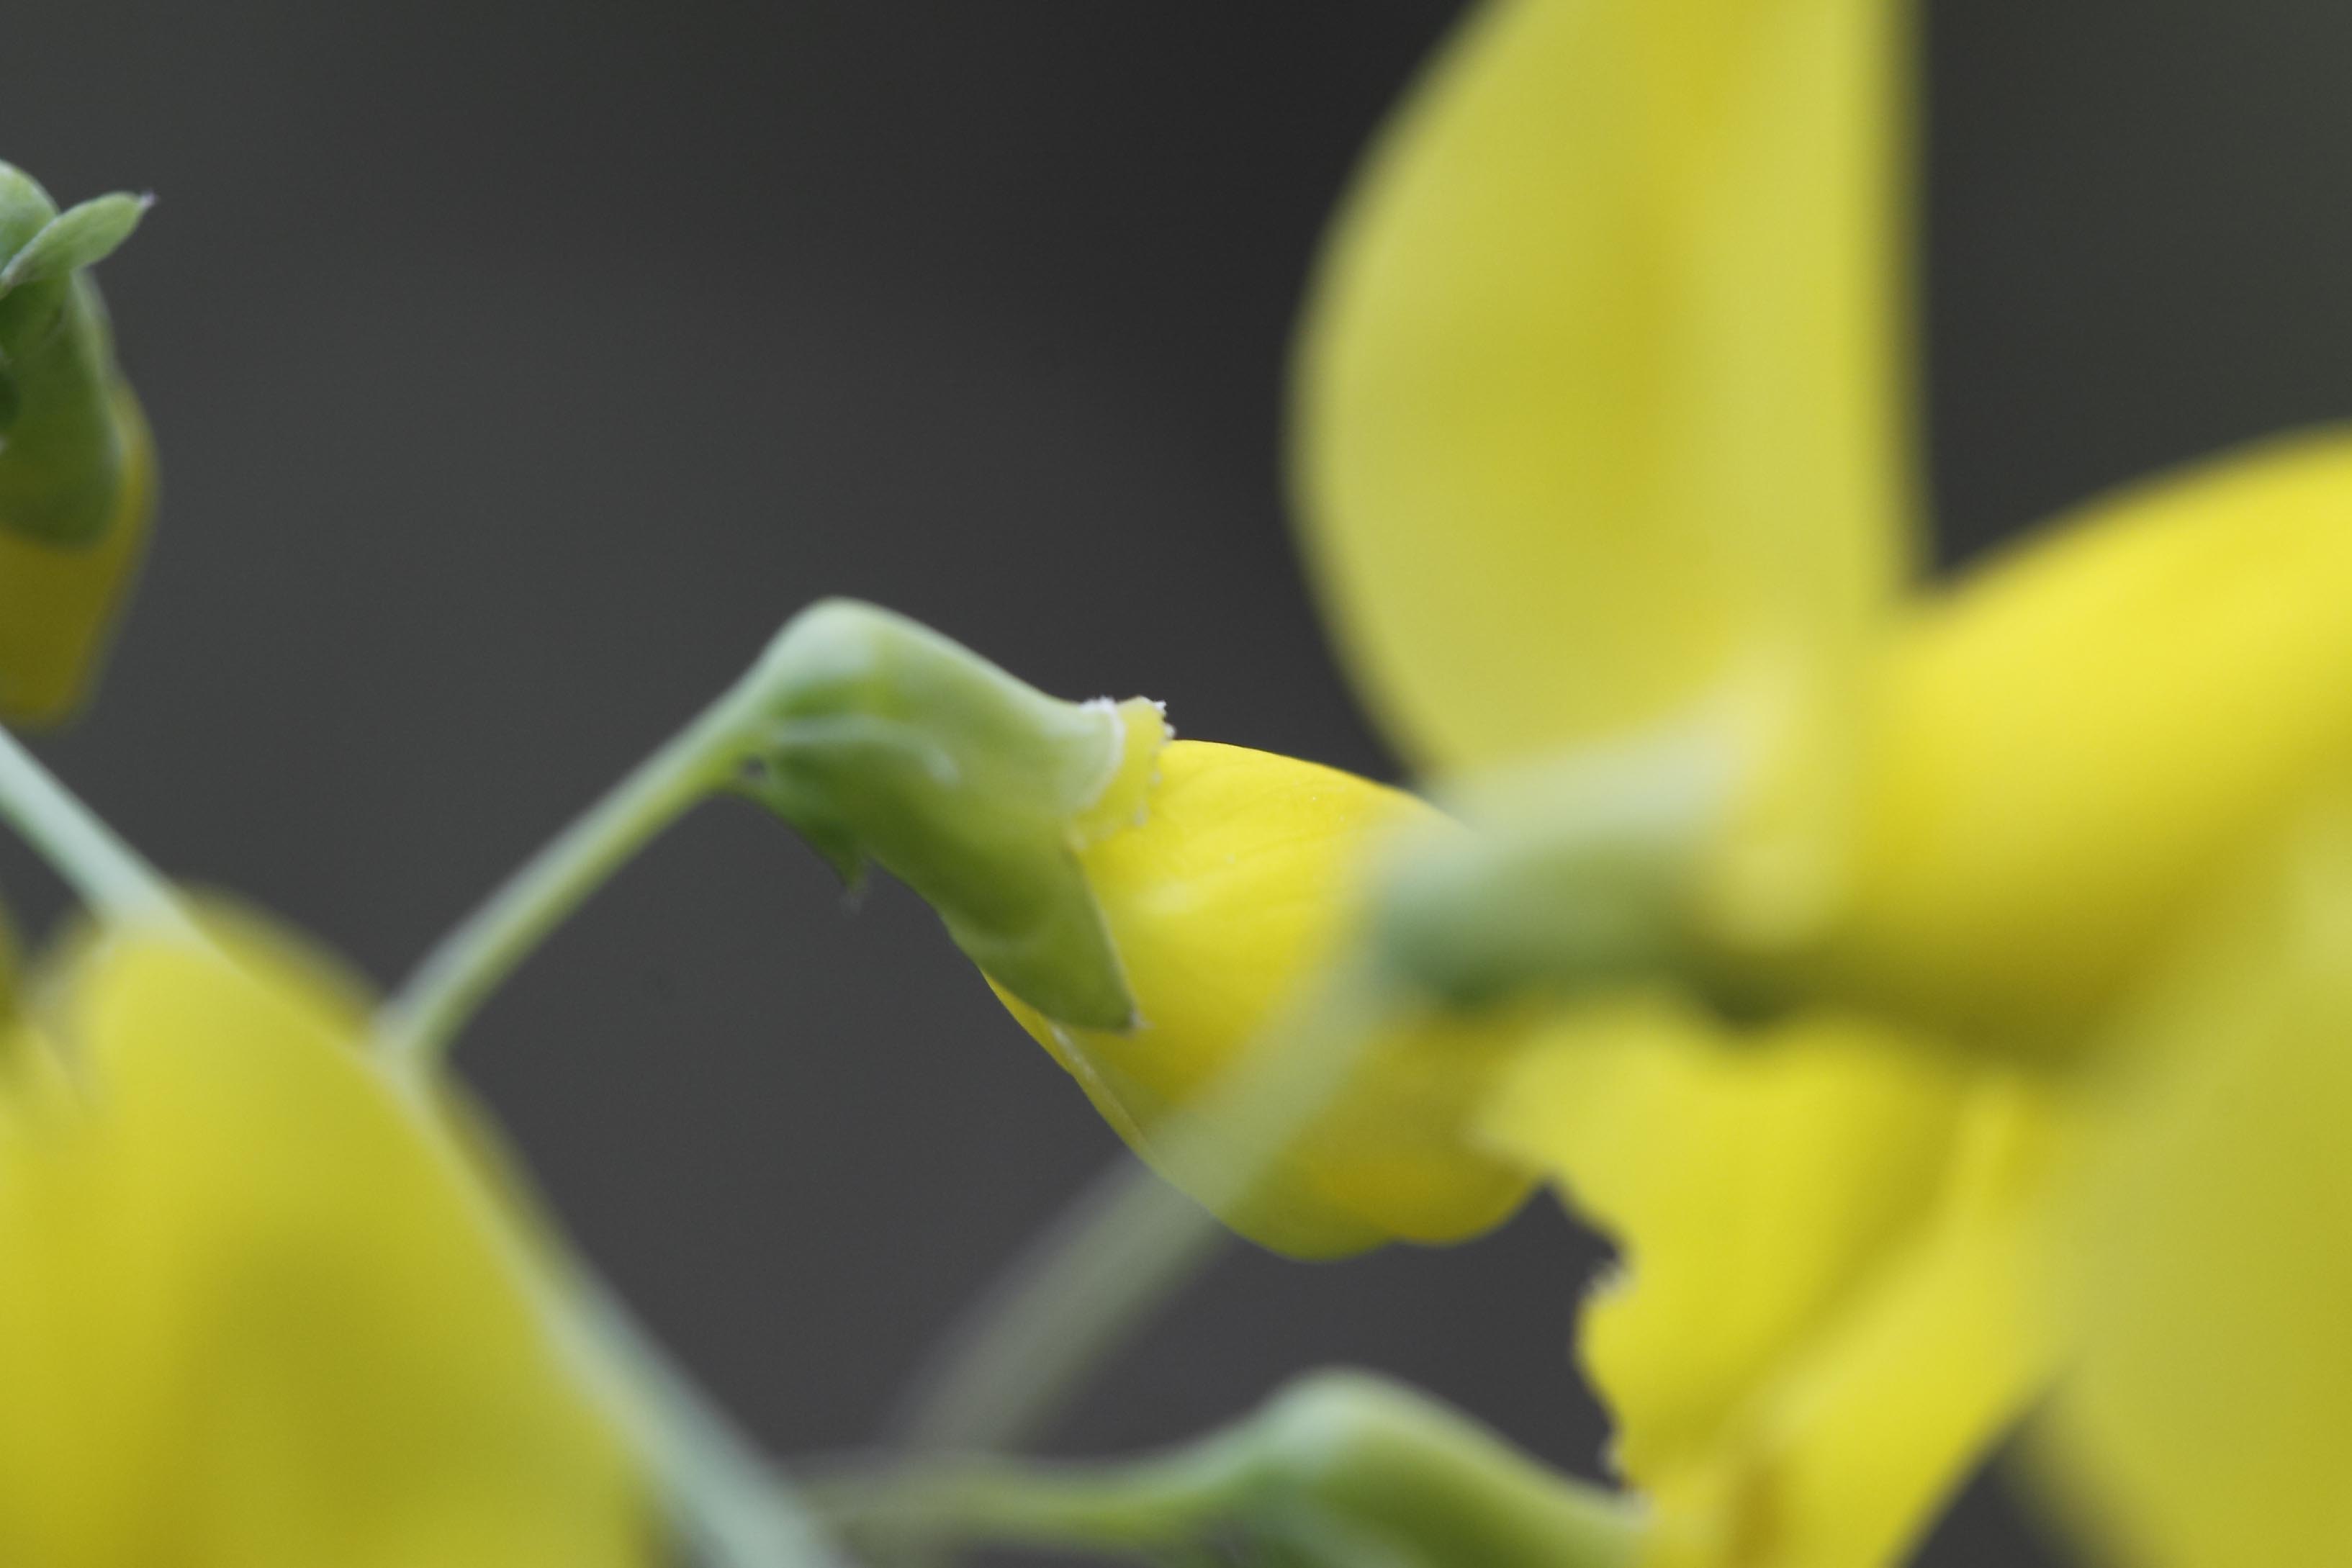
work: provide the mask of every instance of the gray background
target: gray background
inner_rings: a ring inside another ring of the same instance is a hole
[[[929,619],[1052,690],[1161,696],[1185,731],[1391,773],[1341,688],[1306,609],[1277,503],[1276,420],[1286,330],[1318,226],[1358,144],[1452,8],[1400,0],[1162,5],[449,0],[396,5],[11,3],[0,26],[0,150],[69,199],[127,184],[163,201],[104,278],[166,458],[166,513],[147,581],[98,711],[44,752],[131,837],[181,876],[232,888],[305,924],[388,980],[521,855],[718,689],[801,602],[854,592]],[[786,1453],[868,1440],[923,1346],[1115,1142],[904,894],[884,886],[850,918],[815,858],[748,808],[710,807],[618,879],[483,1016],[462,1057],[587,1246],[766,1439]],[[2327,0],[2211,5],[2076,1],[1932,7],[1927,319],[1935,492],[1956,555],[2099,487],[2251,433],[2347,412],[2352,350],[2352,16]],[[1602,1253],[1542,1205],[1486,1243],[1309,1268],[1238,1252],[1195,1289],[1055,1436],[1071,1450],[1150,1443],[1233,1415],[1292,1369],[1349,1359],[1421,1380],[1565,1465],[1591,1469],[1602,1427],[1564,1360],[1568,1304]],[[1928,1552],[1938,1563],[2031,1560],[2017,1508],[1980,1485]],[[36,927],[58,907],[47,877],[10,847],[0,884]]]

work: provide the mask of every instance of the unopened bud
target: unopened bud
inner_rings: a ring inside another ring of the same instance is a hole
[[[85,269],[127,238],[147,206],[143,198],[112,194],[60,212],[36,181],[0,163],[0,719],[38,722],[63,718],[87,689],[144,544],[155,492],[152,448],[138,404],[117,367],[103,301]]]

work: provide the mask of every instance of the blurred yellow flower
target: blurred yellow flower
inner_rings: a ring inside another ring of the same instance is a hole
[[[2239,1563],[2320,1563],[2345,1560],[2352,1522],[2342,1478],[2352,1468],[2352,1344],[2342,1331],[2352,1303],[2352,1173],[2343,1131],[2352,1114],[2352,794],[2339,790],[2280,835],[2199,921],[2192,937],[2117,1021],[2116,1149],[2089,1201],[2095,1205],[2063,1268],[2089,1327],[2034,1446],[2056,1482],[2053,1500],[2112,1560],[2174,1568]]]
[[[356,1050],[363,1013],[319,962],[254,928],[222,926],[230,956],[164,936],[101,934],[37,978],[37,1023],[16,1026],[0,1067],[0,1559],[52,1568],[593,1568],[647,1561],[650,1527],[618,1448],[572,1382],[466,1184]]]
[[[1307,548],[1341,643],[1402,747],[1440,774],[1543,757],[1675,723],[1720,726],[1738,779],[1682,867],[1681,977],[1785,1017],[1753,1041],[1669,1003],[1612,996],[1511,1071],[1493,1129],[1624,1243],[1632,1276],[1587,1311],[1586,1359],[1623,1427],[1625,1473],[1656,1500],[1655,1561],[1825,1567],[1897,1557],[1991,1440],[2079,1346],[2094,1345],[2067,1462],[2124,1522],[2108,1533],[2151,1563],[2333,1559],[2352,1552],[2352,1518],[2231,1479],[2267,1464],[2327,1495],[2307,1456],[2352,1453],[2352,1401],[2325,1399],[2288,1370],[2304,1358],[2328,1369],[2352,1288],[2334,1228],[2289,1220],[2296,1190],[2329,1204],[2345,1173],[2277,1086],[2225,1122],[2200,1123],[2210,1099],[2122,1082],[2105,1057],[2201,1060],[2286,1029],[2277,963],[2238,942],[2181,1021],[2128,1024],[2201,908],[2352,762],[2352,439],[2305,436],[2128,492],[1949,590],[1905,590],[1913,530],[1906,345],[1904,26],[1894,0],[1506,0],[1477,15],[1385,135],[1332,240],[1301,341],[1297,465]],[[2195,1226],[2142,1225],[2105,1273],[2071,1268],[2078,1186],[2130,1211],[2179,1201]],[[2145,1106],[2174,1107],[2176,1161],[2126,1158],[2164,1121]],[[2237,1381],[2284,1413],[2266,1426],[2228,1414]],[[2352,958],[2352,931],[2323,921],[2298,950]],[[2210,1280],[2179,1307],[2147,1304],[2153,1279]],[[2232,1281],[2215,1281],[2188,1237],[2227,1246]],[[2292,1013],[2340,1051],[2342,1013]],[[2281,1085],[2315,1041],[2267,1054]]]

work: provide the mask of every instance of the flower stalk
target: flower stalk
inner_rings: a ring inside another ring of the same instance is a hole
[[[201,941],[195,926],[162,875],[108,826],[68,792],[13,733],[0,727],[0,814],[90,906],[116,922],[163,928]]]
[[[1391,1381],[1359,1373],[1324,1372],[1292,1384],[1251,1417],[1178,1450],[1125,1463],[1070,1465],[961,1455],[837,1475],[814,1482],[810,1494],[825,1519],[851,1539],[894,1555],[958,1543],[1120,1552],[1165,1562],[1184,1552],[1232,1553],[1307,1568],[1622,1568],[1635,1557],[1642,1516],[1623,1498],[1548,1470],[1457,1412]]]

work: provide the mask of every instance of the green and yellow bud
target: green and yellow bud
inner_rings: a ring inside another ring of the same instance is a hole
[[[124,593],[143,552],[155,497],[153,451],[142,411],[116,364],[105,306],[86,269],[127,238],[145,209],[142,199],[117,193],[61,211],[35,181],[0,163],[0,717],[15,722],[52,722],[67,716],[91,683]]]
[[[1277,1024],[1307,998],[1359,937],[1366,864],[1407,835],[1460,836],[1444,816],[1411,795],[1307,763],[1227,746],[1171,741],[1156,703],[1056,700],[922,626],[865,604],[831,600],[795,618],[744,684],[752,793],[802,831],[849,879],[876,863],[927,899],[1004,1002],[1139,1154],[1261,1244],[1298,1256],[1338,1256],[1398,1239],[1450,1242],[1490,1226],[1515,1208],[1529,1183],[1465,1134],[1498,1058],[1517,1037],[1513,1021],[1408,1022],[1369,1042],[1356,1071],[1243,1198],[1206,1169],[1171,1164],[1155,1140],[1179,1116],[1233,1113],[1214,1091],[1247,1057],[1282,1046]],[[1253,1159],[1256,1142],[1248,1128],[1212,1126],[1213,1158]]]

